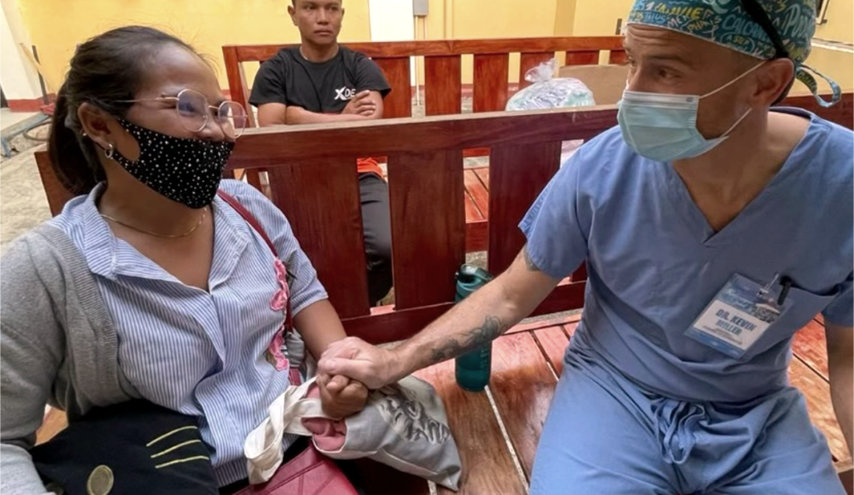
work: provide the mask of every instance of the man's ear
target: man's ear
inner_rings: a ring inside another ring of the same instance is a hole
[[[756,102],[765,106],[771,106],[783,98],[791,87],[795,76],[794,62],[786,57],[767,61],[766,65],[758,70],[757,79],[757,85],[753,97]]]
[[[78,108],[77,113],[79,121],[83,130],[96,145],[105,150],[111,146],[115,146],[117,139],[114,132],[115,126],[108,125],[115,122],[115,118],[100,108],[88,102],[84,102]]]
[[[292,4],[287,6],[287,11],[291,19],[294,26],[298,26],[297,20],[295,18],[296,11],[294,5]]]

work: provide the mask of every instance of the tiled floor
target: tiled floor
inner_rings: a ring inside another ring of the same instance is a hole
[[[21,121],[33,116],[37,113],[27,112],[13,112],[7,108],[2,108],[0,111],[0,133],[2,133],[2,130]]]
[[[33,154],[35,150],[40,148],[41,143],[29,140],[23,136],[17,136],[11,143],[19,151],[10,158],[0,158],[0,254],[12,239],[50,218],[50,213]],[[39,136],[46,136],[47,128],[43,126],[34,132]],[[7,125],[4,108],[4,112],[0,117],[3,127]]]

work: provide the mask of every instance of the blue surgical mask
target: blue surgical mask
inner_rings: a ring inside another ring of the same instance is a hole
[[[717,93],[733,84],[762,65],[760,63],[724,85],[703,95],[686,95],[640,92],[625,90],[622,99],[619,103],[618,120],[624,140],[640,155],[656,161],[665,162],[695,157],[706,153],[727,139],[730,134],[750,113],[750,108],[725,132],[717,138],[706,139],[696,127],[699,101]]]

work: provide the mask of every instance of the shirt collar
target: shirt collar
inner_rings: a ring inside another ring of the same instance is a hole
[[[97,209],[96,202],[107,186],[102,182],[95,187],[78,207],[80,222],[83,234],[83,254],[91,271],[96,274],[113,280],[123,276],[178,282],[176,278],[141,253],[130,244],[116,237],[105,220]],[[242,252],[247,247],[247,228],[251,229],[248,223],[235,211],[217,196],[210,208],[214,221],[214,250],[211,269],[209,277],[210,288],[227,279],[233,271]]]

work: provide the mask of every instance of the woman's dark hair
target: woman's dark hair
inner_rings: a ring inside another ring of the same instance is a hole
[[[148,72],[152,69],[156,54],[164,45],[173,44],[197,53],[192,47],[178,38],[149,27],[137,26],[127,26],[108,31],[89,40],[78,46],[70,62],[70,67],[65,81],[58,91],[48,145],[48,150],[54,170],[61,182],[74,194],[87,194],[97,183],[106,177],[98,157],[98,148],[91,140],[83,136],[83,130],[77,112],[81,104],[87,102],[96,106],[117,117],[124,117],[132,103],[117,103],[117,101],[133,99],[145,81]]]

